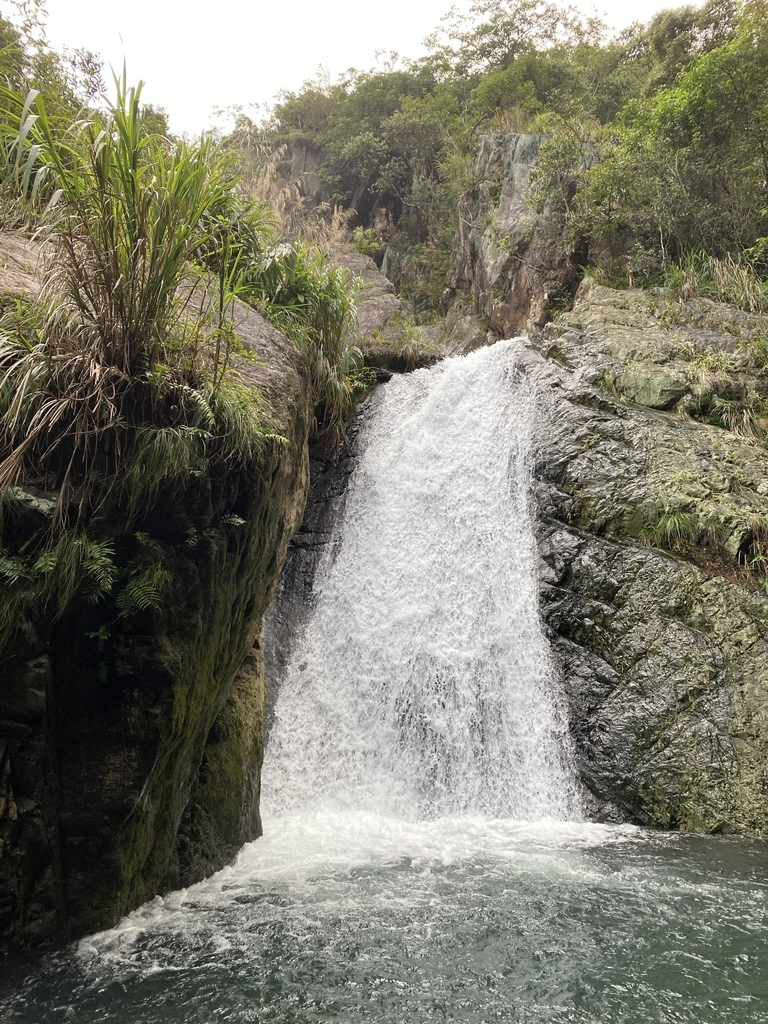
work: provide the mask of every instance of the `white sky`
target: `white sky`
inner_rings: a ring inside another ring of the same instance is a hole
[[[376,50],[395,51],[412,59],[424,52],[422,40],[438,27],[441,18],[451,6],[451,0],[389,0],[385,5],[356,0],[222,0],[215,4],[194,0],[47,0],[49,42],[55,49],[85,47],[96,52],[119,72],[125,59],[130,84],[144,80],[143,100],[166,108],[172,131],[196,134],[212,124],[212,110],[238,104],[270,105],[281,89],[296,90],[322,66],[334,79],[350,67],[366,70],[374,66]],[[681,5],[686,0],[594,0],[580,0],[579,6],[592,11],[594,5],[612,27],[622,27],[634,21],[646,21],[658,10]],[[0,9],[8,17],[8,0],[0,0]],[[470,0],[458,0],[455,6],[465,11]]]

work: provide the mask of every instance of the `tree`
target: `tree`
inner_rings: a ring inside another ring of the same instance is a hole
[[[443,28],[431,38],[432,60],[436,66],[457,76],[473,76],[495,69],[506,68],[520,54],[536,49],[544,49],[557,43],[599,38],[603,28],[602,23],[596,20],[584,21],[575,9],[545,0],[474,0],[466,15],[453,8],[443,20]]]

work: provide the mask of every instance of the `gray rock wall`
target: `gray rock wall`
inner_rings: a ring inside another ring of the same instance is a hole
[[[449,286],[455,292],[475,296],[478,310],[498,336],[509,337],[542,327],[565,302],[569,302],[578,284],[579,272],[572,260],[562,226],[554,217],[533,212],[528,205],[531,177],[544,137],[537,135],[495,135],[481,136],[475,172],[480,182],[478,199],[461,211],[458,236]]]
[[[711,831],[768,830],[768,598],[759,575],[745,568],[768,510],[768,452],[759,437],[747,436],[667,410],[660,383],[673,373],[689,385],[697,373],[683,357],[693,343],[740,358],[739,338],[712,325],[728,311],[711,310],[707,338],[678,311],[678,323],[670,327],[665,303],[647,294],[585,287],[572,312],[561,316],[523,355],[520,368],[538,385],[540,408],[536,470],[542,566],[542,606],[568,694],[581,774],[594,799],[593,813],[610,820],[623,818],[670,827]],[[632,398],[616,390],[614,380],[631,369]],[[766,374],[737,366],[768,394]],[[669,522],[684,524],[679,538],[663,528]]]

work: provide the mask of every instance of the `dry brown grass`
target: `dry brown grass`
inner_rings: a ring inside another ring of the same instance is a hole
[[[40,282],[37,275],[40,267],[40,245],[15,234],[0,233],[0,293],[9,297],[32,299],[36,298],[40,289]]]

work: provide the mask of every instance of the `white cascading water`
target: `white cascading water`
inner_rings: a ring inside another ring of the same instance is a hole
[[[330,545],[316,576],[314,606],[303,637],[299,638],[280,684],[262,784],[267,816],[312,811],[361,811],[414,820],[463,815],[522,820],[579,818],[579,801],[562,712],[552,682],[552,669],[538,614],[535,545],[529,503],[530,482],[529,447],[535,400],[514,367],[518,338],[392,381],[377,395],[378,407],[363,428],[360,459],[351,479],[338,543]]]

